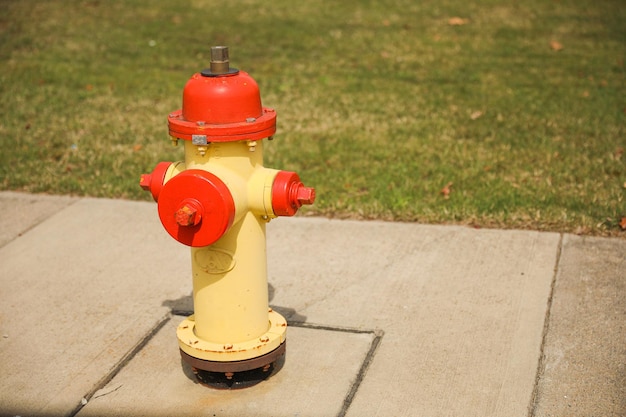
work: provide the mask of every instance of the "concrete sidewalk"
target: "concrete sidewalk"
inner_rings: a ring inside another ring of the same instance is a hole
[[[0,191],[0,416],[153,416],[465,416],[626,416],[626,240],[595,238],[527,231],[478,230],[464,227],[375,222],[340,221],[317,218],[279,218],[268,225],[270,304],[289,319],[287,356],[273,376],[253,387],[239,390],[214,390],[199,384],[179,358],[175,327],[182,318],[174,314],[191,310],[191,277],[188,249],[170,238],[159,223],[154,203],[33,195]]]

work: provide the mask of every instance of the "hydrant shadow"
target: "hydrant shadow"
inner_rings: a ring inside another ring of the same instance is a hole
[[[169,299],[162,302],[162,306],[169,308],[172,315],[180,316],[184,316],[186,317],[192,315],[194,311],[193,304],[193,299],[192,294],[188,294],[190,295],[183,296],[177,299]]]

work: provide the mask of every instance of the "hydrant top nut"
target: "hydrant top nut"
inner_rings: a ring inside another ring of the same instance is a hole
[[[213,46],[211,49],[211,56],[210,67],[200,72],[203,77],[218,77],[229,76],[237,74],[239,71],[238,69],[229,67],[229,54],[227,46]]]

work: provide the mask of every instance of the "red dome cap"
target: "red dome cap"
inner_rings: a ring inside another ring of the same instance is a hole
[[[244,72],[239,72],[238,74],[226,76],[206,77],[198,73],[193,75],[184,88],[183,97],[182,115],[185,120],[193,122],[202,121],[208,124],[222,124],[243,122],[251,118],[259,118],[262,114],[261,98],[258,86],[254,79]]]
[[[211,142],[222,142],[244,140],[258,140],[274,135],[276,128],[276,114],[274,110],[262,107],[259,88],[255,80],[245,72],[229,67],[227,47],[212,47],[211,67],[193,75],[184,88],[182,109],[171,113],[168,119],[170,136],[186,140],[191,140],[197,144],[205,144]]]

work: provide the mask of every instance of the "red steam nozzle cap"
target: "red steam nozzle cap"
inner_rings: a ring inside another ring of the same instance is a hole
[[[166,183],[161,192],[158,203],[158,211],[161,222],[168,233],[179,242],[192,247],[200,247],[212,245],[225,234],[233,224],[235,215],[235,205],[232,195],[224,182],[213,174],[206,171],[195,169],[189,169],[175,176]]]

